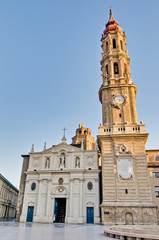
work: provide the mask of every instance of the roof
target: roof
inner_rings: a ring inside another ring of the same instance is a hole
[[[76,147],[81,148],[81,144],[69,144],[72,146]]]
[[[19,193],[19,190],[11,183],[1,174],[0,173],[0,177],[2,180],[3,181],[13,189],[18,193]]]
[[[154,152],[153,151],[157,152],[155,151],[159,151],[159,149],[147,149],[146,152],[150,151]]]

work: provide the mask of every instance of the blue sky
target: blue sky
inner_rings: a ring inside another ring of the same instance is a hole
[[[101,36],[109,17],[109,6],[112,6],[114,16],[127,35],[127,48],[131,62],[130,69],[132,73],[132,79],[138,86],[137,101],[138,118],[146,124],[146,128],[150,135],[146,145],[146,149],[159,149],[159,122],[158,99],[159,77],[158,71],[159,67],[159,47],[158,43],[159,35],[159,0],[135,0],[131,1],[125,0],[82,0],[78,1],[72,0],[64,1],[46,0],[23,1],[13,0],[0,0],[0,110],[1,114],[0,121],[0,172],[18,188],[22,164],[21,154],[27,154],[30,150],[33,142],[35,146],[35,151],[41,151],[46,140],[47,147],[60,143],[62,136],[62,129],[65,125],[67,142],[71,144],[71,139],[74,135],[79,122],[92,129],[92,135],[96,136],[98,132],[98,127],[102,120],[101,105],[98,98],[98,91],[102,82],[100,67],[101,51]]]

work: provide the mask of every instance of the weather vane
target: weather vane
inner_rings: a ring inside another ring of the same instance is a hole
[[[64,129],[61,129],[64,131],[63,138],[65,138],[65,131],[67,130],[64,126]]]

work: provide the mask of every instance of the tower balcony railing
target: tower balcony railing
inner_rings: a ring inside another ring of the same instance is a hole
[[[105,126],[101,125],[98,127],[99,131],[98,130],[98,135],[103,135],[120,134],[142,134],[146,133],[145,126],[146,125],[141,122],[140,124],[131,124],[125,123],[127,124],[121,124],[121,125],[117,123],[113,125],[109,126]]]

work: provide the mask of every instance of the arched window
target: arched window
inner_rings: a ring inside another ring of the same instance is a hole
[[[85,129],[84,134],[87,134],[87,131]]]
[[[106,52],[108,52],[108,42],[106,42]]]
[[[113,39],[113,47],[115,50],[116,46],[116,41],[117,40]]]
[[[114,74],[119,74],[118,62],[117,64],[115,61],[114,66]]]
[[[120,42],[121,50],[123,50],[123,43],[121,39]]]
[[[106,66],[106,74],[108,74],[108,63]]]
[[[75,162],[75,168],[80,168],[80,158],[78,157],[76,157]]]

